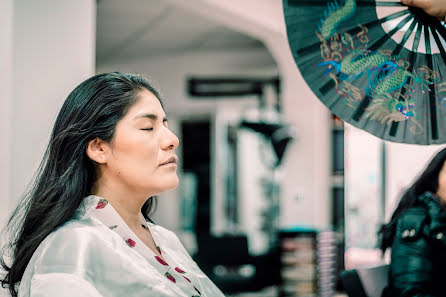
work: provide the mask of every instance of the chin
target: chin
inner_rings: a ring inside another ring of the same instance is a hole
[[[176,177],[172,184],[171,188],[168,190],[172,190],[177,188],[179,184],[179,180],[178,177]]]
[[[177,188],[179,184],[179,180],[177,176],[176,178],[168,181],[163,181],[165,182],[161,185],[160,186],[156,192],[157,193],[152,195],[158,195],[162,193],[167,191],[176,189]]]

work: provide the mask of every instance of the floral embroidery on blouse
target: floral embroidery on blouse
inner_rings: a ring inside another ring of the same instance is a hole
[[[174,276],[170,273],[169,272],[171,268],[167,262],[160,257],[158,256],[154,256],[157,261],[157,262],[164,266],[166,266],[167,270],[165,273],[165,277],[174,283],[178,283]],[[103,209],[110,203],[105,199],[100,199],[96,206],[96,209]],[[193,286],[193,287],[198,294],[199,295],[193,295],[190,297],[199,297],[201,296],[201,292],[193,285],[191,280],[187,277],[183,275],[181,275],[190,285],[188,286]],[[125,241],[129,247],[133,248],[136,246],[136,242],[133,239],[129,238]],[[186,272],[182,269],[178,267],[173,268],[177,273],[182,274],[186,274]],[[108,227],[110,228],[108,229],[112,230],[116,229],[119,225],[113,225]],[[162,254],[162,252],[160,246],[155,245],[160,254]],[[141,224],[141,226],[145,229],[150,231],[150,230],[145,224]]]
[[[130,239],[127,239],[126,243],[131,247],[133,248],[134,246],[135,248],[136,242],[129,238]]]
[[[108,203],[109,202],[105,199],[100,199],[100,200],[97,205],[96,208],[97,209],[101,209],[105,208],[105,207]]]
[[[168,264],[162,259],[158,256],[155,256],[156,260],[161,264],[165,266],[168,266]]]
[[[175,283],[176,283],[176,281],[174,277],[168,272],[166,272],[165,275],[168,279]]]

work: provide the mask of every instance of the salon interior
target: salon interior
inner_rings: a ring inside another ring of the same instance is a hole
[[[305,82],[293,59],[287,38],[281,0],[38,0],[3,0],[0,5],[1,70],[2,93],[0,153],[0,219],[3,224],[31,179],[41,158],[57,113],[69,91],[86,78],[98,73],[115,71],[139,73],[149,78],[161,92],[170,128],[179,138],[181,146],[177,147],[179,187],[159,196],[156,212],[151,217],[156,223],[174,232],[199,266],[227,296],[348,296],[340,276],[343,271],[385,265],[390,260],[377,249],[377,230],[388,219],[400,195],[440,147],[401,144],[385,141],[345,123],[322,104]]]

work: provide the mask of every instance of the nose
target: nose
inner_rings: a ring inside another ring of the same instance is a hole
[[[172,149],[172,150],[178,147],[179,143],[179,139],[178,138],[172,131],[167,128],[166,127],[165,132],[166,130],[164,138],[163,136],[162,149]]]

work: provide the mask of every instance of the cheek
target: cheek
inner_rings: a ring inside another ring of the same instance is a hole
[[[446,174],[440,174],[438,180],[438,190],[444,192],[446,192]]]
[[[156,148],[153,144],[146,142],[141,141],[128,139],[130,140],[121,142],[120,146],[117,149],[115,154],[115,161],[117,166],[123,175],[124,171],[126,175],[131,175],[137,177],[137,175],[143,173],[147,174],[155,169],[158,163],[158,152]]]

